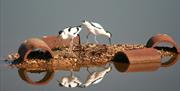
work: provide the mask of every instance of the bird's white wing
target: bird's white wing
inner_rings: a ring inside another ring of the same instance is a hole
[[[81,27],[79,31],[78,28],[74,27],[72,28],[71,29],[71,30],[69,34],[72,36],[76,37],[77,35],[77,33],[78,35],[81,30]]]
[[[95,27],[103,29],[103,28],[99,23],[91,22],[91,25],[92,23]]]
[[[82,29],[83,28],[77,28],[79,29],[76,33],[76,35],[80,33]]]
[[[96,84],[102,81],[103,77],[101,77],[97,79],[92,82],[92,84]]]

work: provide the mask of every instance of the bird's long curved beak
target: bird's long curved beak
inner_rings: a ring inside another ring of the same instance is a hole
[[[109,43],[111,46],[111,38],[109,38]]]

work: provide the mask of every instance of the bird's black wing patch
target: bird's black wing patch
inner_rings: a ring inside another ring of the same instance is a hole
[[[90,24],[94,27],[99,28],[97,29],[102,29],[102,28],[95,26],[91,21]]]
[[[78,82],[74,81],[74,83],[76,83],[79,87],[80,84]]]
[[[68,30],[70,32],[72,27],[69,27]]]
[[[77,30],[74,34],[74,35],[79,31],[79,27],[76,27]]]

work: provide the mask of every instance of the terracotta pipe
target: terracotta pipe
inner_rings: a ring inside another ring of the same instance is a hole
[[[41,49],[44,53],[47,53],[49,58],[53,58],[53,53],[49,47],[43,40],[36,38],[30,38],[32,39],[25,40],[21,45],[19,48],[18,52],[20,56],[20,59],[26,61],[27,61],[28,57],[28,55],[32,52],[37,49]]]
[[[64,46],[69,46],[71,41],[71,39],[65,39],[65,40],[60,37],[58,37],[54,35],[49,35],[47,36],[43,36],[42,39],[49,47],[51,49],[53,49]],[[73,44],[78,44],[79,46],[80,42],[80,36],[79,35],[73,39]]]
[[[120,72],[144,72],[155,71],[159,69],[161,65],[160,63],[149,63],[135,64],[124,63],[118,62],[114,62],[114,65],[117,71],[118,70]]]
[[[178,60],[180,56],[178,53],[177,55],[176,55],[172,57],[166,62],[160,63],[161,62],[148,63],[144,63],[140,64],[142,63],[134,64],[124,63],[119,60],[120,61],[117,61],[113,62],[114,65],[116,69],[120,72],[144,72],[155,71],[159,69],[161,67],[168,67],[174,65]]]
[[[48,36],[43,36],[41,39],[37,38],[33,38],[25,40],[20,46],[18,52],[20,56],[19,60],[20,59],[21,60],[25,60],[26,62],[28,55],[32,52],[34,51],[32,50],[41,49],[44,51],[44,52],[49,54],[49,58],[53,58],[54,56],[52,50],[53,49],[58,48],[64,46],[68,46],[70,45],[70,41],[72,40],[68,39],[64,40],[63,39],[54,35],[50,35]],[[79,46],[80,42],[80,37],[78,34],[78,36],[74,38],[73,42],[74,44],[78,44]]]
[[[154,36],[149,39],[146,45],[146,47],[150,48],[153,47],[153,48],[158,47],[156,46],[160,43],[166,42],[164,43],[169,43],[174,47],[171,49],[176,49],[174,50],[178,53],[180,53],[180,49],[177,45],[175,41],[169,36],[166,34],[158,34]]]
[[[161,55],[155,50],[157,49],[151,48],[145,48],[141,49],[129,50],[122,52],[120,52],[116,53],[114,59],[113,59],[115,67],[118,71],[123,72],[139,72],[150,71],[154,71],[158,69],[160,66],[161,68]]]
[[[129,50],[122,52],[120,52],[116,53],[113,60],[122,62],[122,63],[137,64],[152,63],[160,63],[161,55],[155,50],[157,49],[151,48],[144,48],[142,49]]]

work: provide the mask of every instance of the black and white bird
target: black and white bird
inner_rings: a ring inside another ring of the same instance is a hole
[[[68,27],[64,29],[59,31],[59,33],[58,37],[60,37],[61,35],[62,39],[71,39],[70,49],[71,47],[72,49],[73,40],[80,32],[82,30],[81,25],[73,27]]]
[[[102,81],[106,74],[111,71],[112,67],[109,67],[104,70],[99,72],[94,72],[90,74],[85,82],[86,83],[84,83],[80,86],[84,88],[89,86],[92,85],[96,84]]]
[[[88,37],[91,33],[92,34],[95,36],[94,39],[97,44],[98,42],[96,38],[97,35],[103,35],[109,38],[109,44],[111,44],[111,42],[112,34],[108,31],[103,28],[99,23],[92,22],[84,20],[83,19],[82,24],[88,31],[89,32],[87,36],[86,37],[88,42]]]
[[[70,88],[72,88],[80,86],[82,84],[80,80],[78,79],[79,78],[71,74],[71,76],[63,76],[59,81],[58,79],[59,85],[60,86]]]

